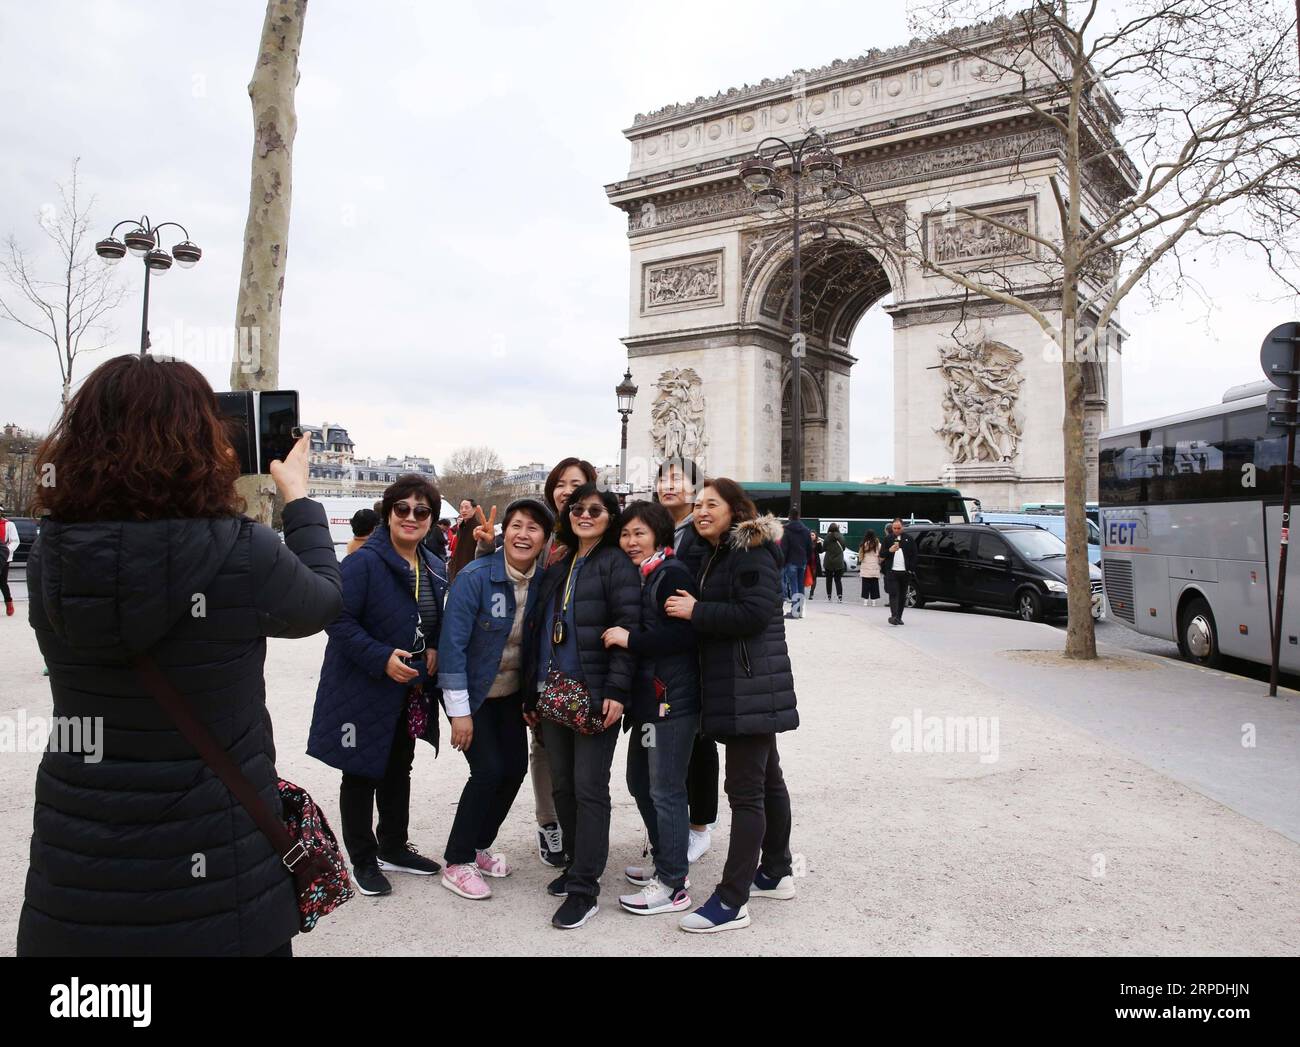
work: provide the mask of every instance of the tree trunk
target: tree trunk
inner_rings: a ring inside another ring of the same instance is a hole
[[[1096,657],[1095,631],[1092,616],[1091,584],[1087,545],[1086,494],[1087,475],[1084,434],[1084,412],[1085,392],[1077,345],[1069,344],[1062,347],[1065,354],[1063,366],[1064,395],[1063,446],[1064,454],[1068,605],[1068,623],[1065,653],[1068,658],[1091,659]],[[1071,320],[1063,325],[1068,342],[1074,342],[1075,323]]]
[[[248,89],[253,108],[254,134],[250,196],[236,315],[237,350],[232,362],[231,389],[274,390],[279,382],[279,334],[290,217],[292,148],[296,132],[295,92],[299,77],[298,61],[307,0],[268,0],[255,70]],[[241,477],[239,490],[247,503],[247,514],[270,525],[275,487],[268,476]]]

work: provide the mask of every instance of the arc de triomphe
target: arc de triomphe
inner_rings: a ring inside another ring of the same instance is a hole
[[[630,480],[643,487],[645,467],[676,451],[698,458],[710,474],[756,481],[788,479],[792,246],[789,224],[758,213],[738,166],[768,134],[796,140],[813,126],[825,134],[850,178],[900,235],[926,236],[932,257],[950,266],[995,267],[1027,294],[1037,278],[1030,240],[1007,234],[1006,225],[1053,237],[1059,227],[1049,179],[1063,161],[1060,140],[1006,98],[1008,85],[981,78],[976,57],[915,43],[639,115],[625,134],[632,146],[629,177],[605,187],[610,202],[627,213],[631,263],[629,361],[640,392],[629,428]],[[805,480],[849,479],[850,338],[865,312],[892,293],[895,481],[955,485],[990,507],[1062,499],[1062,366],[1036,322],[1021,312],[986,300],[972,301],[954,284],[869,243],[862,201],[851,199],[837,208],[835,236],[804,236],[803,325],[807,338],[802,391]],[[1120,401],[1120,368],[1102,362],[1086,367],[1091,497],[1095,497],[1095,439]],[[998,226],[956,213],[952,208],[973,208],[998,219]],[[1104,96],[1095,115],[1112,123],[1120,116]],[[1118,163],[1107,175],[1123,182],[1127,168]]]

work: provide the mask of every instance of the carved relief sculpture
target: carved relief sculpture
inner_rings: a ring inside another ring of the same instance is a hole
[[[930,217],[928,233],[931,259],[945,265],[959,262],[974,261],[1013,255],[1023,256],[1031,253],[1031,242],[1026,234],[1031,231],[1030,211],[1028,207],[988,213],[998,222],[1026,232],[1018,234],[980,218],[966,215],[952,219]]]
[[[656,382],[657,394],[651,409],[651,434],[654,452],[659,458],[686,457],[702,463],[708,441],[705,431],[705,402],[702,379],[693,368],[664,370]]]
[[[716,256],[671,264],[646,266],[643,277],[643,309],[720,301],[721,296],[721,258]]]
[[[944,415],[943,425],[934,431],[946,442],[952,463],[1008,462],[1016,457],[1023,433],[1014,411],[1023,379],[1018,370],[1024,356],[1016,350],[996,342],[985,340],[974,346],[957,344],[940,348],[940,369],[946,384],[942,403]]]

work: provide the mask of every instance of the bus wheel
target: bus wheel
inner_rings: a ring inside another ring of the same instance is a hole
[[[1196,664],[1216,668],[1221,663],[1221,654],[1217,636],[1217,629],[1211,609],[1203,599],[1193,597],[1184,608],[1180,617],[1178,639],[1180,651],[1184,658]]]
[[[1034,590],[1026,588],[1021,590],[1016,599],[1016,608],[1018,616],[1023,620],[1029,622],[1037,622],[1042,621],[1042,607],[1040,598]]]

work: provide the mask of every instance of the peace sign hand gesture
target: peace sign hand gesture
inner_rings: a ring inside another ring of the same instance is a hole
[[[489,517],[485,518],[482,507],[476,507],[475,512],[478,523],[472,534],[475,542],[495,542],[495,526],[497,511],[495,504],[491,509]]]

